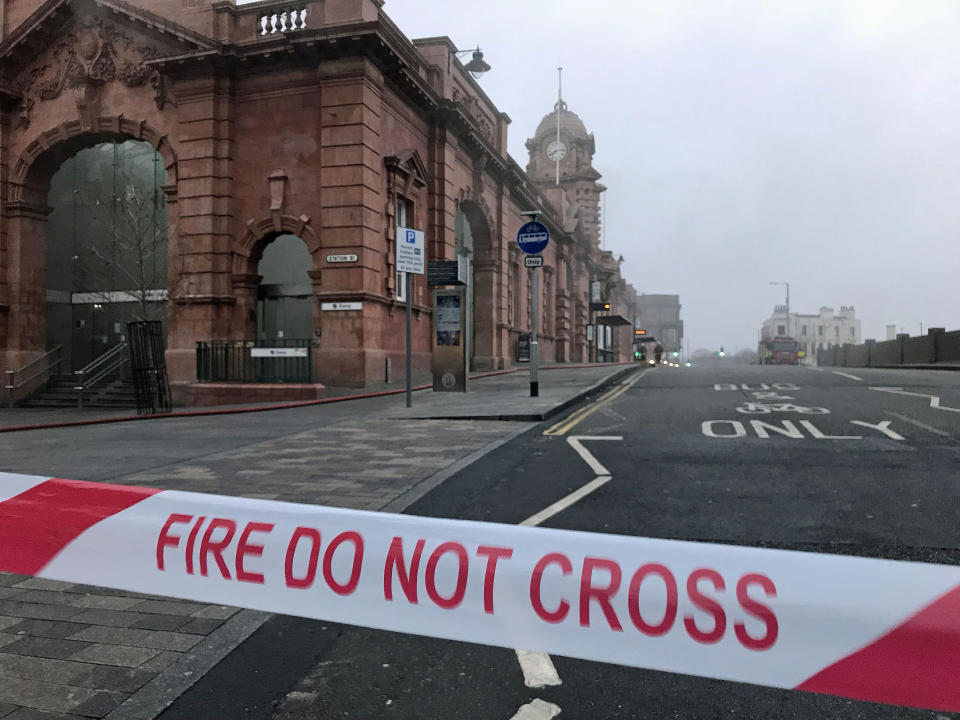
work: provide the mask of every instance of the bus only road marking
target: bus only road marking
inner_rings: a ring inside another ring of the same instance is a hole
[[[706,437],[727,439],[748,437],[751,433],[762,439],[768,439],[776,435],[794,439],[805,439],[809,437],[816,440],[835,440],[839,441],[862,440],[862,435],[830,435],[823,432],[810,420],[768,422],[757,420],[746,422],[735,420],[708,420],[701,423],[701,432]],[[904,441],[905,437],[890,428],[892,421],[886,420],[875,423],[853,419],[850,424],[874,430],[895,441]]]

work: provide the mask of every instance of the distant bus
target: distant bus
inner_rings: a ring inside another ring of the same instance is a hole
[[[770,364],[785,365],[798,365],[802,356],[798,343],[791,337],[774,337],[761,342],[759,348],[760,363],[766,365]]]

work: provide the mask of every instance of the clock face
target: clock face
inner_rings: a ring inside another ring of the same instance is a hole
[[[562,158],[566,155],[567,149],[566,145],[561,141],[554,140],[547,145],[546,150],[546,155],[550,160],[555,161]]]

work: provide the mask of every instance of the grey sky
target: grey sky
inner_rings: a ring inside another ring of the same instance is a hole
[[[443,0],[386,0],[385,10],[409,38],[448,34],[462,50],[479,44],[493,69],[479,81],[496,104],[511,116],[510,154],[526,165],[525,141],[556,100],[556,65],[564,66],[564,98],[597,137],[595,164],[607,183],[606,247],[625,256],[624,274],[642,292],[680,292],[689,349],[754,347],[760,322],[783,297],[783,288],[767,284],[772,280],[790,281],[792,310],[815,313],[820,305],[855,305],[866,337],[883,338],[885,323],[893,323],[916,335],[920,324],[958,328],[956,244],[960,234],[960,8],[956,0],[768,1],[602,0]]]

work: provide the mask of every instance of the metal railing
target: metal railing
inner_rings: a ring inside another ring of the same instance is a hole
[[[197,342],[196,347],[197,378],[199,382],[275,383],[312,383],[312,342],[308,339],[276,339],[272,340],[250,340]]]
[[[122,376],[122,372],[129,360],[127,343],[121,343],[109,350],[75,373],[75,384],[74,388],[78,393],[78,407],[82,409],[85,394],[105,380],[114,378],[119,372]]]
[[[55,367],[58,373],[63,359],[61,345],[58,345],[17,370],[6,370],[7,381],[5,388],[8,393],[8,403],[10,408],[14,407],[17,397],[17,391],[25,387],[30,383],[38,378],[45,376],[45,380],[49,378],[51,372]]]

